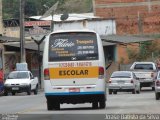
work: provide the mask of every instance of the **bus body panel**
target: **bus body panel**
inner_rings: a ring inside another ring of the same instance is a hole
[[[92,31],[88,30],[77,30],[73,31],[55,32],[46,37],[43,56],[43,70],[45,71],[46,69],[49,71],[48,74],[49,75],[48,79],[44,78],[44,85],[45,95],[48,101],[55,101],[59,103],[81,103],[97,101],[101,101],[101,99],[106,99],[106,91],[105,78],[106,80],[105,66],[104,55],[102,43],[100,38],[99,35]],[[71,98],[76,96],[78,97],[82,97],[83,100],[77,99],[73,99]],[[62,44],[58,41],[63,41],[63,40],[67,43],[66,44]],[[88,52],[85,52],[87,48]],[[95,99],[96,96],[101,96],[96,98]],[[45,77],[45,72],[44,74]]]

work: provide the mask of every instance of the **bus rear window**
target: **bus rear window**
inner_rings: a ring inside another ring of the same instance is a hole
[[[50,36],[49,43],[49,61],[69,61],[92,60],[97,60],[98,58],[98,53],[97,38],[95,33],[87,32],[71,32],[67,33],[59,33],[53,34]]]

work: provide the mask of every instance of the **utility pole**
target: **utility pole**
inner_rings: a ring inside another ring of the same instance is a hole
[[[138,13],[138,29],[140,34],[143,34],[143,29],[142,20],[139,10]]]
[[[25,50],[24,46],[25,42],[24,35],[24,14],[25,0],[20,0],[20,49],[21,55],[20,53],[21,59],[21,63],[22,63],[26,62],[25,55]]]
[[[148,0],[148,12],[150,13],[152,9],[151,6],[151,0]]]
[[[54,9],[51,13],[52,17],[51,24],[51,32],[55,31],[54,30],[54,20],[53,22],[54,18]]]
[[[3,24],[2,19],[2,0],[0,0],[0,35],[4,34],[3,33],[3,29],[2,22]]]

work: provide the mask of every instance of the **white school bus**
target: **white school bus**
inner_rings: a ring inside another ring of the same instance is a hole
[[[45,96],[47,100],[47,109],[50,110],[56,109],[60,109],[60,104],[66,103],[70,104],[85,103],[87,102],[92,104],[93,109],[100,108],[105,108],[106,96],[106,90],[105,79],[106,79],[104,54],[103,49],[102,42],[99,36],[96,32],[88,30],[66,30],[64,31],[60,31],[54,32],[47,36],[45,40],[45,43],[43,57],[44,82]]]

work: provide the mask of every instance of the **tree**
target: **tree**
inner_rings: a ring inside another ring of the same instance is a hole
[[[141,42],[140,45],[140,49],[138,57],[140,60],[144,60],[150,57],[151,57],[152,54],[150,50],[149,52],[149,46],[153,45],[152,44],[152,42],[151,41],[147,41],[145,42]]]
[[[56,10],[56,14],[60,14],[68,12],[71,13],[73,12],[76,13],[90,12],[92,8],[92,0],[60,0],[24,0],[26,1],[25,6],[25,15],[28,16],[42,15],[53,5],[58,1],[59,1],[58,9]],[[19,18],[19,0],[2,0],[3,8],[3,19]]]
[[[146,42],[141,42],[140,45],[138,52],[136,51],[134,50],[136,49],[129,49],[128,47],[127,51],[129,58],[130,62],[136,61],[140,61],[151,60],[155,59],[160,56],[160,51],[159,42],[157,41],[144,41]]]
[[[2,5],[3,13],[3,19],[20,18],[19,17],[19,5],[18,7],[19,3],[19,0],[2,0],[3,7]]]
[[[25,14],[26,16],[30,16],[37,15],[37,8],[35,2],[27,1],[26,0],[25,7]]]

